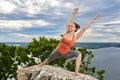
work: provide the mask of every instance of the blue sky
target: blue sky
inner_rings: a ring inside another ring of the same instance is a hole
[[[58,39],[62,38],[59,36],[65,32],[66,21],[71,14],[75,6],[79,8],[79,14],[78,14],[75,16],[73,21],[79,23],[81,26],[81,30],[98,12],[100,15],[100,16],[95,23],[91,25],[91,26],[78,41],[79,42],[120,42],[120,4],[119,6],[120,0],[0,0],[0,42],[28,42],[32,41],[33,38],[39,39],[40,36],[44,36],[48,38],[54,38]]]

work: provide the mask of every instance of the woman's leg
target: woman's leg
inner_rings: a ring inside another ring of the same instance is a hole
[[[76,57],[75,64],[75,75],[77,76],[81,76],[79,77],[83,78],[81,74],[79,74],[79,71],[81,60],[82,55],[80,51],[69,51],[68,53],[63,56],[63,57],[67,58],[71,58]]]
[[[81,60],[82,56],[81,58],[81,54],[80,54],[76,57],[75,64],[75,74],[76,76],[80,76],[80,78],[84,78],[83,77],[79,72],[79,71]]]
[[[40,67],[41,67],[41,66],[49,64],[48,58],[46,59],[41,63],[37,65]]]
[[[41,66],[49,64],[49,62],[50,62],[61,56],[60,52],[59,54],[56,50],[54,50],[47,59],[46,59],[40,64],[37,65],[40,67],[41,67]]]
[[[81,54],[80,54],[76,57],[75,64],[75,75],[79,75],[79,71],[78,73],[80,67],[81,59]]]

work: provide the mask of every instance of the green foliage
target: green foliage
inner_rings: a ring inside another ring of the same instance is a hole
[[[25,66],[23,64],[27,63],[29,60],[29,58],[27,56],[26,51],[25,53],[26,49],[25,48],[12,46],[8,46],[3,43],[3,44],[0,45],[0,76],[1,80],[7,80],[9,78],[15,78],[17,69],[18,69],[18,65],[21,65],[23,67]]]
[[[9,78],[14,78],[16,77],[17,69],[18,71],[19,67],[23,67],[30,66],[40,63],[45,60],[56,47],[58,45],[59,41],[55,39],[48,39],[44,37],[40,37],[39,40],[33,39],[33,41],[29,43],[29,45],[28,46],[23,48],[24,47],[12,46],[8,46],[3,43],[4,44],[0,44],[0,66],[1,64],[0,69],[0,80],[5,80]],[[97,73],[99,80],[103,80],[103,75],[105,71],[104,70],[96,71],[96,68],[94,67],[90,67],[91,61],[91,60],[94,56],[94,54],[90,51],[88,51],[84,48],[80,48],[78,49],[77,50],[81,52],[82,56],[82,61],[79,72],[91,75],[92,76],[96,75]],[[73,71],[74,71],[75,67],[75,60],[71,60],[69,61],[61,57],[49,63],[52,65],[56,65],[62,67],[63,67],[68,70]],[[72,50],[76,50],[77,49],[75,47],[72,47]],[[38,61],[35,60],[37,59]]]
[[[38,58],[42,60],[40,61],[44,61],[50,54],[55,48],[57,46],[58,42],[57,40],[53,39],[48,39],[44,37],[40,37],[38,42],[36,39],[33,39],[33,42],[32,42],[27,46],[28,54],[32,53],[33,57],[37,57]]]
[[[105,70],[99,70],[101,71],[97,71],[98,76],[99,75],[98,79],[101,80],[105,79],[104,78],[103,73],[105,73]]]

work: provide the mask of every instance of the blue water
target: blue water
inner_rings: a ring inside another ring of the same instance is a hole
[[[92,65],[95,66],[96,66],[97,70],[104,69],[106,71],[104,75],[104,77],[105,75],[104,80],[120,80],[120,75],[119,77],[120,73],[120,48],[112,47],[107,47],[107,48],[93,49],[90,50],[95,54],[93,55],[95,55],[92,61]]]

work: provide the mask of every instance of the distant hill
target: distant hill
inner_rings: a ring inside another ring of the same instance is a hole
[[[94,42],[93,44],[93,42],[89,42],[88,44],[88,42],[82,43],[78,43],[80,42],[77,43],[73,46],[78,47],[83,47],[89,49],[95,49],[109,47],[120,47],[120,43],[98,43]]]
[[[73,46],[78,47],[83,47],[89,49],[95,49],[109,47],[118,47],[119,48],[120,47],[120,43],[104,43],[90,42],[78,42]],[[25,47],[30,43],[28,42],[5,42],[7,45],[12,46],[10,45],[16,46],[20,46]],[[2,43],[1,41],[0,44]]]
[[[9,46],[13,45],[14,46],[20,46],[25,47],[30,43],[28,42],[0,42],[0,44],[3,43],[4,43]]]

